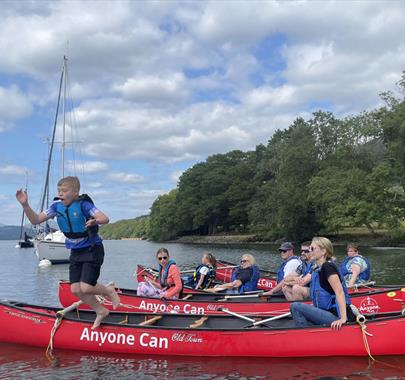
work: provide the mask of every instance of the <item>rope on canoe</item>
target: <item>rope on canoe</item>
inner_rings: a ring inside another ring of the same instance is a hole
[[[53,339],[56,332],[61,323],[65,313],[57,312],[55,322],[53,327],[51,331],[50,338],[45,354],[49,361],[54,362],[55,362],[55,358],[53,354]]]
[[[375,359],[372,355],[370,349],[367,338],[367,336],[374,336],[366,330],[367,329],[366,322],[366,318],[362,315],[360,314],[356,316],[356,322],[360,325],[362,333],[363,343],[367,353],[369,357],[372,361],[375,361]]]

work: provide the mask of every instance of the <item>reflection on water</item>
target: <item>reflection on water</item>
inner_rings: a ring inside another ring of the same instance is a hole
[[[58,363],[50,363],[43,354],[45,350],[0,343],[0,378],[57,378],[66,379],[87,377],[85,379],[188,379],[192,378],[201,379],[309,379],[328,377],[338,379],[398,379],[405,378],[405,371],[404,358],[392,356],[378,358],[381,362],[372,363],[366,358],[318,358],[314,359],[302,358],[293,359],[283,358],[266,359],[238,358],[149,357],[143,356],[132,357],[123,355],[103,355],[57,350]]]
[[[18,378],[61,379],[83,378],[90,379],[126,379],[189,379],[193,377],[199,379],[305,379],[323,378],[346,379],[405,379],[405,357],[383,357],[379,358],[384,364],[378,362],[370,365],[367,358],[304,358],[293,359],[215,358],[151,357],[116,355],[93,355],[87,352],[54,351],[58,361],[52,364],[46,358],[44,349],[0,344],[0,379]],[[59,265],[46,268],[38,268],[38,263],[32,249],[14,249],[16,241],[0,241],[1,274],[0,279],[0,298],[40,304],[59,305],[57,294],[58,280],[68,278],[68,265]],[[137,263],[156,267],[155,251],[162,245],[143,241],[107,241],[105,262],[103,266],[100,280],[105,283],[113,280],[122,288],[133,288],[137,285],[133,275]],[[199,263],[203,252],[208,249],[223,260],[237,262],[244,253],[252,253],[263,268],[275,269],[281,262],[276,246],[215,246],[183,245],[172,243],[165,245],[181,268],[193,268]],[[365,249],[361,252],[368,257],[373,267],[373,279],[382,284],[405,283],[405,250],[387,249],[389,250]],[[335,253],[339,261],[345,256],[344,247],[337,247]]]

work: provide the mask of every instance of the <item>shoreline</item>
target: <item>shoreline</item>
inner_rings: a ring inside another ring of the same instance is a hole
[[[195,235],[187,236],[182,236],[177,239],[166,241],[170,243],[192,244],[211,245],[209,244],[222,245],[244,244],[259,245],[278,245],[287,239],[279,239],[275,241],[264,241],[258,238],[258,236],[254,234],[241,235],[221,235],[199,236]],[[400,244],[398,245],[390,243],[386,236],[378,236],[376,237],[352,234],[348,235],[325,235],[331,240],[334,245],[343,246],[349,243],[354,243],[364,247],[374,247],[378,249],[405,249],[405,244]]]

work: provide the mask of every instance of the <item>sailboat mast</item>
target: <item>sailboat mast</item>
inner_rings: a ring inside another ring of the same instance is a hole
[[[41,201],[41,206],[40,211],[43,211],[49,192],[49,184],[50,170],[52,158],[53,150],[55,139],[56,129],[58,117],[62,87],[64,77],[65,63],[61,73],[59,89],[57,104],[55,117],[54,122],[52,137],[49,150],[48,157],[47,170],[45,178],[45,182],[42,200]]]
[[[65,157],[65,145],[66,139],[65,134],[66,134],[65,130],[66,122],[66,101],[67,79],[67,59],[65,55],[64,57],[64,69],[63,67],[64,75],[64,86],[63,107],[63,126],[62,130],[63,132],[62,136],[61,153],[61,176],[63,179],[64,175],[64,171],[65,163],[64,165]]]

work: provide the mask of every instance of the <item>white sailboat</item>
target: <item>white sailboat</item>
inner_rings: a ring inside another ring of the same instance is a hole
[[[70,251],[65,246],[65,236],[61,231],[50,228],[47,223],[43,231],[43,232],[36,237],[34,242],[36,250],[36,254],[41,263],[48,261],[53,264],[61,264],[69,262]],[[47,170],[43,195],[41,201],[41,211],[44,211],[48,207],[50,174],[53,150],[55,142],[56,129],[58,120],[59,109],[62,92],[63,89],[62,101],[63,113],[63,128],[61,148],[61,176],[64,177],[65,162],[65,144],[66,108],[67,78],[67,58],[64,56],[64,62],[60,80],[59,92],[55,118],[51,142],[49,152]]]

